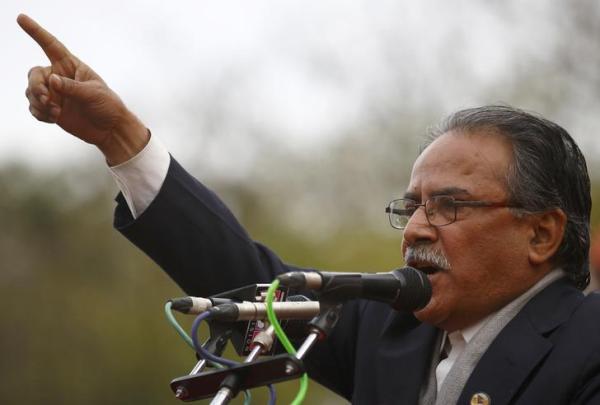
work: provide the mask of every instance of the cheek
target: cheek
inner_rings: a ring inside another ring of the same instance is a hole
[[[506,224],[474,223],[468,227],[456,228],[452,234],[443,235],[442,244],[447,255],[452,264],[456,263],[457,267],[468,266],[469,268],[499,264],[499,261],[504,261],[509,259],[516,253],[515,248],[522,249],[523,243],[513,231]]]
[[[472,232],[462,232],[444,240],[444,251],[451,266],[451,271],[439,280],[440,292],[450,297],[459,293],[467,295],[474,291],[484,289],[496,276],[494,269],[501,263],[507,261],[507,256],[501,242],[495,238],[488,235],[473,237],[475,235],[483,235],[474,229]]]
[[[462,232],[454,236],[444,247],[452,267],[451,273],[445,281],[444,287],[460,293],[465,301],[479,300],[496,296],[501,296],[515,288],[515,281],[520,280],[527,274],[528,253],[527,242],[523,234],[509,227],[497,225],[493,228],[487,227],[483,230],[479,229],[473,229],[469,232]],[[485,231],[494,228],[494,232]]]

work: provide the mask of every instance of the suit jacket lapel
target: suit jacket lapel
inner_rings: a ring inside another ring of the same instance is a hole
[[[553,345],[551,340],[546,337],[568,319],[570,314],[583,298],[581,293],[563,280],[559,280],[546,288],[531,300],[499,334],[483,355],[466,384],[459,399],[458,404],[469,403],[472,396],[477,393],[484,392],[491,398],[491,403],[495,405],[507,405],[526,381],[534,369],[552,349]]]
[[[435,345],[438,340],[439,329],[427,324],[423,324],[416,320],[407,329],[406,314],[400,314],[393,312],[386,321],[386,325],[379,341],[380,343],[375,352],[377,388],[378,398],[372,403],[381,404],[417,404],[419,400],[420,389],[427,381],[430,361],[432,355],[435,351]]]

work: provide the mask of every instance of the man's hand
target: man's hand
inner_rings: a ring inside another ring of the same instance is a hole
[[[29,17],[21,13],[16,20],[22,29],[36,41],[50,60],[50,66],[33,68],[29,71],[26,95],[30,104],[29,110],[34,117],[41,121],[57,124],[66,131],[87,142],[96,145],[104,154],[109,164],[113,165],[121,163],[136,155],[148,142],[149,134],[142,122],[128,110],[121,100],[92,69],[69,52],[67,48],[51,34]]]

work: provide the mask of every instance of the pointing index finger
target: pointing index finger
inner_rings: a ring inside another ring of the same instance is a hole
[[[20,14],[17,19],[17,22],[26,33],[37,42],[52,63],[57,62],[66,57],[71,55],[67,48],[55,37],[47,31],[35,21],[25,14]]]

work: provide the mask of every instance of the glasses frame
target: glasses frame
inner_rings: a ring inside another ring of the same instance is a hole
[[[456,200],[455,196],[447,195],[438,195],[427,200],[423,203],[419,203],[412,199],[402,198],[392,200],[385,209],[385,211],[388,215],[390,225],[395,229],[404,230],[407,226],[395,226],[392,218],[392,214],[402,215],[401,213],[391,208],[393,204],[399,201],[408,201],[414,203],[414,212],[409,216],[405,215],[410,220],[414,214],[420,207],[424,208],[426,218],[430,226],[437,227],[446,226],[456,222],[457,216],[457,208],[463,207],[484,208],[521,208],[520,206],[508,204],[507,202],[496,202],[481,200]],[[445,223],[440,225],[431,223],[428,206],[435,200],[442,198],[448,198],[452,201],[452,205],[454,209],[454,213],[451,220],[447,223]]]

